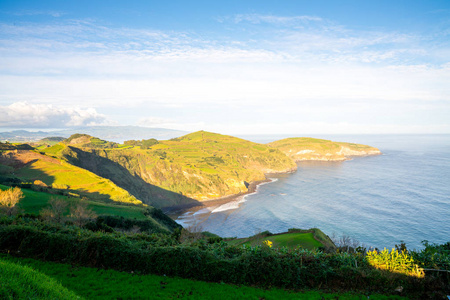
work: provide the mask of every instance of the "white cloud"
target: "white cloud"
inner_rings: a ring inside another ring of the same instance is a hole
[[[91,108],[86,109],[69,107],[56,107],[52,105],[38,104],[33,104],[26,102],[18,102],[5,106],[0,106],[0,127],[13,127],[46,128],[56,128],[72,126],[95,125],[99,125],[105,122],[106,120],[105,116],[97,113],[95,109]]]
[[[283,16],[270,15],[252,14],[238,14],[233,17],[233,20],[235,23],[248,22],[255,24],[266,23],[284,25],[292,25],[296,23],[303,23],[313,21],[318,22],[323,20],[322,18],[315,16],[309,16],[305,15],[301,16],[287,16],[289,17]]]

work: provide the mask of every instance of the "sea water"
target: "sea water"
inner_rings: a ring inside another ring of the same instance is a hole
[[[333,136],[329,135],[315,137],[365,144],[379,148],[383,154],[378,156],[358,157],[342,162],[300,162],[296,173],[274,176],[271,183],[259,186],[256,192],[221,206],[203,209],[199,211],[189,211],[179,217],[176,221],[185,226],[193,225],[224,237],[245,237],[267,230],[273,233],[283,232],[291,228],[319,228],[329,235],[346,235],[366,245],[381,248],[391,248],[402,241],[410,248],[421,248],[423,239],[436,244],[450,241],[450,135],[367,135],[355,136],[345,135]],[[284,136],[243,136],[248,140],[265,143],[279,139]]]

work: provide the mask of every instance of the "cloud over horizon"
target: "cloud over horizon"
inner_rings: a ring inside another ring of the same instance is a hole
[[[101,125],[105,123],[106,119],[104,115],[97,113],[95,109],[91,108],[86,109],[70,107],[56,107],[52,105],[38,104],[31,104],[27,102],[17,102],[6,106],[0,106],[0,127],[13,127],[21,128],[25,127],[30,128],[55,128],[79,126]]]

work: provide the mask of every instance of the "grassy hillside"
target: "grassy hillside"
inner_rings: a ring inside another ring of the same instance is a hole
[[[90,209],[98,215],[116,216],[150,222],[155,232],[169,232],[178,227],[176,223],[152,207],[145,205],[124,189],[119,187],[110,180],[101,177],[85,169],[73,165],[62,159],[60,153],[67,147],[60,143],[39,152],[32,150],[12,150],[0,151],[0,182],[6,185],[0,185],[2,191],[12,185],[18,185],[22,188],[25,198],[19,202],[18,208],[27,213],[39,214],[42,209],[49,206],[49,201],[53,198],[64,200],[70,207],[85,197]],[[69,214],[68,207],[65,215]]]
[[[64,287],[54,279],[27,266],[22,266],[21,264],[6,260],[0,258],[0,299],[66,299],[70,300],[75,299],[83,299],[71,291]]]
[[[295,163],[280,151],[264,145],[229,136],[201,131],[167,141],[161,141],[147,149],[140,147],[119,145],[115,148],[103,149],[93,149],[92,144],[92,138],[87,140],[81,136],[70,140],[66,149],[62,152],[64,157],[73,164],[82,167],[111,180],[120,186],[128,189],[132,194],[147,203],[161,207],[211,199],[247,192],[249,183],[266,179],[264,173],[271,173],[292,171],[296,169]],[[159,191],[145,194],[145,188],[149,185],[159,187],[167,192]],[[135,177],[127,179],[126,172]],[[170,193],[185,196],[178,198]],[[130,190],[129,185],[134,185]]]
[[[29,150],[11,151],[6,151],[0,152],[0,164],[7,167],[13,168],[12,173],[21,180],[27,182],[41,181],[38,183],[43,187],[50,187],[55,190],[59,190],[67,192],[71,192],[94,199],[137,204],[142,204],[142,202],[131,195],[125,190],[119,187],[109,180],[101,177],[87,170],[72,165],[51,154],[55,154],[64,147],[59,144],[47,149],[41,153]]]
[[[286,247],[292,249],[299,248],[303,248],[311,250],[316,249],[335,249],[336,247],[327,235],[326,236],[320,229],[314,228],[309,230],[291,229],[287,232],[278,234],[271,234],[267,232],[264,232],[251,237],[245,238],[235,239],[228,242],[231,245],[237,245],[260,246],[264,245],[265,241],[271,241],[271,247],[278,248]]]
[[[376,155],[381,153],[378,149],[370,146],[358,144],[341,142],[336,142],[328,140],[302,137],[304,138],[288,138],[276,141],[268,144],[271,147],[278,149],[296,161],[312,160],[329,161],[340,161],[345,160],[352,156],[357,156]]]

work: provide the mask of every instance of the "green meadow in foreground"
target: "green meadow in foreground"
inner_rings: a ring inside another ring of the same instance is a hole
[[[68,264],[61,264],[30,259],[17,258],[3,254],[0,258],[0,278],[5,279],[11,275],[5,265],[9,268],[16,268],[25,271],[14,273],[14,280],[9,280],[2,287],[9,290],[16,289],[23,290],[17,285],[9,282],[22,282],[29,272],[45,280],[46,284],[51,285],[51,289],[55,296],[43,297],[47,299],[56,298],[61,299],[76,299],[74,292],[87,299],[225,299],[361,299],[385,299],[407,299],[402,297],[394,296],[352,294],[331,294],[315,291],[295,292],[278,289],[263,289],[244,286],[216,283],[212,283],[172,277],[153,275],[140,275],[123,272],[83,267],[75,267]],[[22,298],[39,298],[31,293],[30,297],[25,296]],[[58,295],[70,295],[66,298]],[[63,285],[56,283],[55,279]]]
[[[82,299],[73,292],[64,287],[56,280],[28,266],[24,266],[19,263],[7,260],[8,259],[0,259],[0,298],[3,299]]]

